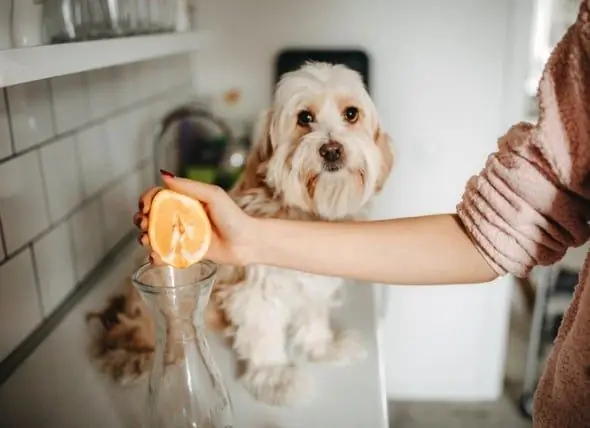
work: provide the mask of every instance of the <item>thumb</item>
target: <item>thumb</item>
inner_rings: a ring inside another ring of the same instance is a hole
[[[223,190],[216,186],[175,176],[171,176],[167,174],[162,174],[163,181],[167,188],[174,191],[196,199],[204,203],[209,204],[218,201],[222,193],[224,193]]]

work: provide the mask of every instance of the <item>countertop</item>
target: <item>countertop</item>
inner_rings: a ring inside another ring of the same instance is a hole
[[[61,322],[0,388],[0,427],[5,428],[58,428],[114,428],[139,427],[145,395],[145,381],[130,387],[122,387],[111,384],[92,364],[87,357],[88,336],[84,317],[87,311],[101,307],[108,296],[120,286],[124,278],[131,273],[140,250],[136,245],[129,245],[114,261],[91,289],[73,308]],[[347,367],[315,366],[311,368],[316,381],[316,398],[310,405],[291,409],[271,407],[254,401],[232,375],[235,367],[232,353],[214,336],[210,336],[210,345],[227,384],[234,406],[235,428],[388,428],[388,422],[382,357],[379,352],[379,328],[373,288],[368,285],[346,286],[346,304],[335,313],[335,320],[339,325],[360,330],[368,350],[368,358]]]

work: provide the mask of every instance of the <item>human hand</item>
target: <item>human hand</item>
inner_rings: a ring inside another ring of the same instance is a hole
[[[224,190],[217,186],[211,185],[174,176],[162,170],[162,176],[164,183],[167,188],[200,201],[205,209],[210,220],[213,232],[210,246],[205,257],[219,264],[242,265],[248,264],[252,256],[251,246],[254,236],[254,231],[256,220],[243,212],[235,203]],[[140,231],[139,243],[146,247],[150,247],[149,237],[147,232],[149,223],[149,216],[152,200],[161,187],[153,187],[146,191],[139,199],[138,212],[134,215],[133,222]],[[152,252],[150,256],[151,261],[156,264],[162,263],[158,255]]]

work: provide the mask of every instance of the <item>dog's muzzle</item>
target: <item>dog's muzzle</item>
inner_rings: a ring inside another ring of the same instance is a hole
[[[324,169],[330,172],[338,171],[343,165],[344,151],[342,144],[334,141],[330,141],[330,142],[322,144],[319,150],[319,156],[323,159],[324,163]]]

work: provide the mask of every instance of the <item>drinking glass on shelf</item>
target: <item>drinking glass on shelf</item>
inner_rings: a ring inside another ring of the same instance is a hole
[[[149,0],[135,0],[136,24],[137,32],[142,34],[151,32]]]
[[[84,16],[86,31],[86,33],[89,39],[102,39],[112,37],[113,33],[111,29],[110,19],[108,10],[108,0],[81,0],[85,3],[82,7],[84,11]]]

